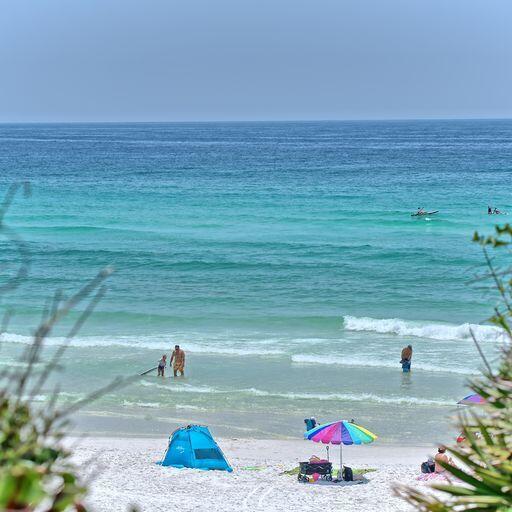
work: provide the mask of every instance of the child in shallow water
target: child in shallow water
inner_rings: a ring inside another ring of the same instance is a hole
[[[168,357],[164,354],[159,362],[158,367],[158,376],[160,376],[164,377],[164,375],[166,364],[166,357]]]

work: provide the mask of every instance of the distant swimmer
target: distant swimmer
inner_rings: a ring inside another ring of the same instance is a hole
[[[410,372],[411,367],[411,363],[413,350],[411,345],[407,345],[409,346],[403,348],[401,353],[401,357],[400,364],[401,362],[403,372],[406,373]]]
[[[507,213],[498,209],[499,208],[488,206],[488,215],[507,215]]]
[[[174,376],[177,377],[179,372],[184,377],[185,357],[185,352],[181,349],[179,345],[175,345],[174,351],[172,353],[170,361],[170,365],[173,365]]]
[[[158,366],[158,376],[160,376],[164,377],[165,370],[166,364],[166,360],[167,356],[164,354],[160,360]]]

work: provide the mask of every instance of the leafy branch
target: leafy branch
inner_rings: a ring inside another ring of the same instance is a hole
[[[70,452],[63,445],[65,430],[71,414],[113,389],[131,382],[137,376],[116,379],[106,386],[91,393],[86,397],[63,409],[58,407],[59,389],[55,390],[43,409],[35,408],[30,401],[45,385],[50,375],[58,370],[63,356],[73,338],[77,335],[106,292],[105,282],[112,273],[112,268],[106,267],[74,294],[67,299],[59,289],[44,308],[41,321],[35,330],[32,342],[24,351],[21,358],[22,370],[5,370],[0,376],[0,510],[34,512],[86,511],[82,501],[87,489],[80,483],[70,460]],[[24,184],[10,186],[0,210],[0,231],[15,248],[19,257],[18,268],[15,274],[0,287],[0,295],[15,290],[28,277],[31,259],[27,244],[16,232],[5,224],[5,215],[19,190],[23,188],[26,198],[30,192],[30,185]],[[63,343],[48,361],[43,363],[45,342],[59,322],[79,306],[84,308],[69,330]],[[7,332],[13,312],[7,307],[2,317],[0,334]],[[39,376],[34,370],[35,366],[43,364]]]
[[[462,467],[443,462],[438,463],[445,469],[451,481],[444,484],[438,483],[431,486],[436,493],[424,492],[416,488],[398,485],[395,490],[398,495],[413,505],[416,510],[427,512],[459,512],[464,511],[487,512],[512,512],[512,333],[509,322],[511,316],[512,280],[508,271],[499,271],[489,253],[489,249],[494,250],[511,247],[512,241],[512,226],[507,225],[495,228],[495,234],[485,237],[475,233],[473,241],[481,245],[488,270],[484,277],[491,280],[501,299],[502,308],[495,308],[495,313],[489,320],[502,329],[508,341],[502,348],[500,361],[497,370],[493,372],[482,351],[478,342],[471,332],[473,338],[486,367],[482,377],[470,382],[469,387],[485,399],[485,404],[477,410],[459,413],[458,420],[465,442],[447,449],[451,454]]]

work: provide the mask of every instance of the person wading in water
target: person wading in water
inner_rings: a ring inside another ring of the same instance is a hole
[[[185,357],[185,352],[181,349],[180,349],[179,345],[175,345],[174,351],[172,353],[170,361],[170,365],[173,365],[173,371],[176,378],[178,375],[178,371],[184,377]]]
[[[407,345],[409,346],[403,348],[401,354],[401,358],[400,362],[402,366],[402,369],[404,373],[410,372],[411,366],[412,354],[413,350],[411,345]]]
[[[167,356],[164,354],[159,362],[158,367],[158,376],[162,376],[163,377],[165,376],[166,358]]]

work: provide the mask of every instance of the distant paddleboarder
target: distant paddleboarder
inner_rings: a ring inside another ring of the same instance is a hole
[[[401,362],[403,372],[406,373],[410,372],[411,365],[412,355],[413,350],[411,345],[407,345],[409,346],[403,348],[401,353],[401,357],[400,364]]]
[[[412,213],[411,214],[412,217],[420,218],[421,217],[425,217],[439,213],[439,210],[429,211],[425,210],[425,208],[421,207],[419,207],[416,212]]]

